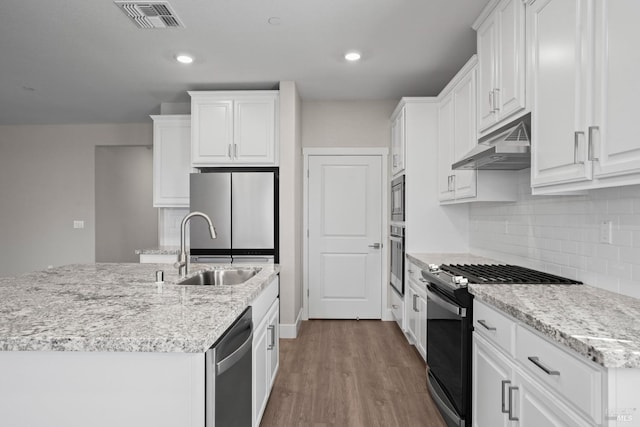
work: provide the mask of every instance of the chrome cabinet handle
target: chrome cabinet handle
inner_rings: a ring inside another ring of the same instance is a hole
[[[394,309],[398,309],[399,307],[399,306],[394,304],[393,306],[392,304],[392,308]]]
[[[509,406],[508,411],[508,419],[511,421],[519,421],[519,418],[514,416],[513,411],[513,393],[511,393],[515,390],[519,390],[519,388],[514,386],[509,386],[508,389],[509,390],[508,395],[508,402]]]
[[[511,380],[502,380],[501,383],[501,412],[504,413],[508,413],[509,409],[505,406],[505,385],[510,384],[511,384]]]
[[[498,99],[500,89],[499,88],[495,88],[493,92],[494,96],[493,105],[494,103],[494,112],[498,112],[500,111],[499,98]]]
[[[580,135],[584,136],[584,132],[580,131],[576,131],[575,133],[574,131],[574,164],[584,164],[584,161],[579,161],[578,158]]]
[[[393,157],[393,166],[394,168],[397,167],[397,155],[395,154],[391,157]]]
[[[418,297],[415,293],[413,296],[413,310],[414,312],[418,312],[417,305],[417,297]]]
[[[271,341],[267,349],[267,350],[271,350],[275,348],[275,325],[269,325],[267,329],[271,332]]]
[[[231,160],[232,159],[231,146],[231,144],[228,144],[228,151],[227,158],[228,156]]]
[[[547,367],[542,363],[538,357],[531,356],[527,358],[530,361],[546,373],[546,374],[551,375],[560,375],[560,372]]]
[[[493,331],[498,330],[494,327],[492,327],[487,324],[485,320],[478,320],[478,323],[486,329],[490,331]]]
[[[456,179],[456,175],[455,174],[451,176],[452,178],[452,190],[450,191],[455,191],[456,182],[455,184]]]
[[[233,144],[234,149],[233,150],[234,154],[234,158],[237,159],[238,157],[238,155],[237,144]]]
[[[594,141],[593,134],[595,130],[599,130],[599,126],[589,126],[588,129],[588,160],[591,161],[595,161],[600,159],[596,157],[594,155]]]
[[[489,101],[490,113],[494,113],[495,111],[493,103],[494,103],[494,91],[492,90],[488,92],[489,97]]]
[[[380,243],[375,243],[371,245],[368,245],[368,247],[376,249],[380,249],[382,246],[382,244]]]

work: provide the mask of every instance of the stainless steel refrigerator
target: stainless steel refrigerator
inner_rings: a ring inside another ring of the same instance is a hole
[[[206,222],[196,219],[190,222],[190,253],[192,262],[278,262],[278,168],[207,168],[190,175],[190,211],[200,211],[209,215],[217,233],[217,239],[211,239]]]

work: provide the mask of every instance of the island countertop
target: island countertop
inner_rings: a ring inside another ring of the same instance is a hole
[[[15,277],[0,277],[0,351],[74,351],[97,352],[175,352],[194,353],[205,352],[274,278],[280,269],[274,264],[254,265],[262,268],[259,273],[241,285],[211,286],[181,286],[176,284],[179,280],[176,269],[166,264],[99,263],[71,265],[30,273]],[[201,270],[214,268],[212,265],[194,264],[191,268],[190,276]],[[164,270],[164,284],[155,283],[156,270]],[[215,268],[229,268],[230,265],[217,265]]]

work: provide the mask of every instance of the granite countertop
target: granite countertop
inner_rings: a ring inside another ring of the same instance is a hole
[[[194,353],[205,352],[273,279],[278,274],[279,266],[272,264],[254,265],[262,268],[258,274],[243,284],[230,286],[179,286],[177,270],[164,264],[97,263],[65,266],[13,277],[0,277],[0,351],[66,351],[179,352]],[[189,277],[201,270],[214,268],[210,265],[192,263]],[[156,270],[164,270],[164,284],[155,284]],[[230,265],[216,265],[215,268],[230,268]]]
[[[491,285],[469,284],[469,291],[478,299],[504,312],[540,333],[551,340],[567,347],[595,362],[607,368],[640,368],[640,299],[615,293],[587,285]],[[423,268],[430,263],[497,263],[497,261],[468,254],[407,254],[408,258]]]

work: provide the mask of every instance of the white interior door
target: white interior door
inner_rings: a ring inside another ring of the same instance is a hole
[[[381,156],[309,156],[308,202],[309,246],[309,318],[381,318],[382,266],[382,171]]]

